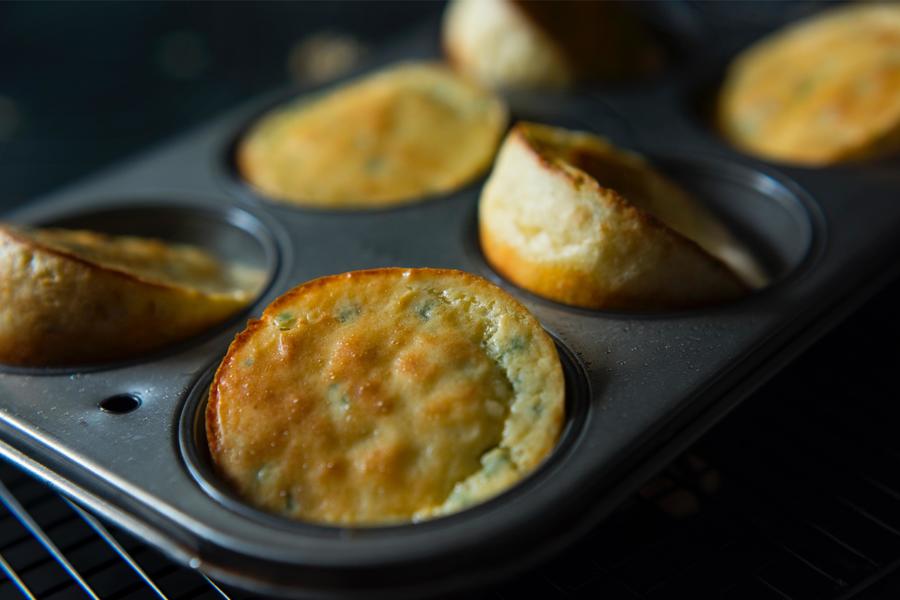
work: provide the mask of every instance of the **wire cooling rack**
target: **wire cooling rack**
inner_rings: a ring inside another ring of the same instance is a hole
[[[83,597],[106,600],[169,599],[234,599],[247,597],[225,589],[199,572],[177,566],[154,550],[102,522],[76,504],[11,466],[2,463],[0,470],[0,500],[4,509],[0,516],[0,568],[6,576],[0,583],[0,598],[57,599]]]
[[[697,598],[819,600],[900,598],[900,387],[899,321],[895,314],[900,295],[900,282],[892,285],[763,388],[674,462],[617,512],[562,555],[529,574],[480,592],[482,598],[603,598],[607,600],[651,600],[686,597]],[[251,597],[211,581],[197,571],[178,566],[124,532],[106,524],[17,469],[0,462],[0,500],[6,509],[0,515],[0,598],[210,599]]]

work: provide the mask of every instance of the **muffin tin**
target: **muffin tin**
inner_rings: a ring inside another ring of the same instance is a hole
[[[15,222],[60,225],[160,237],[199,244],[224,257],[238,257],[267,270],[270,282],[255,303],[243,314],[215,330],[139,360],[86,368],[31,369],[0,367],[0,453],[184,563],[248,590],[303,597],[415,597],[480,585],[524,569],[557,552],[605,516],[644,480],[893,275],[900,247],[900,162],[882,161],[815,170],[770,164],[739,154],[716,137],[698,112],[699,100],[728,57],[747,39],[698,61],[687,60],[655,78],[624,89],[583,88],[573,93],[511,95],[512,116],[593,131],[641,152],[705,202],[738,233],[771,277],[771,285],[736,303],[709,309],[667,313],[612,313],[567,307],[539,298],[504,281],[487,266],[478,246],[476,208],[483,179],[455,192],[398,208],[344,212],[304,209],[267,202],[242,183],[231,160],[236,139],[256,115],[299,92],[264,97],[162,147],[4,217]],[[238,500],[214,475],[204,443],[203,410],[210,377],[236,331],[286,289],[320,275],[381,266],[453,267],[482,275],[503,286],[527,306],[555,338],[565,370],[568,414],[565,433],[551,457],[533,475],[502,495],[461,513],[419,524],[368,528],[339,528],[301,523],[263,513]],[[435,26],[383,53],[373,68],[407,57],[434,56]]]

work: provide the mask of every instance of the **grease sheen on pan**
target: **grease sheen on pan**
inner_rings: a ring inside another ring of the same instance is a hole
[[[731,65],[719,97],[717,120],[719,128],[728,140],[744,150],[764,157],[814,166],[886,154],[900,150],[900,5],[871,3],[837,8],[800,22],[761,41],[742,53]]]
[[[107,235],[90,231],[55,229],[26,229],[0,224],[0,363],[33,366],[78,365],[130,358],[189,337],[227,319],[255,299],[263,283],[263,274],[255,269],[221,262],[197,247],[145,238]]]
[[[233,341],[211,384],[206,423],[210,451],[219,472],[252,504],[274,513],[319,523],[375,525],[426,519],[454,512],[497,495],[533,470],[550,453],[560,434],[564,413],[564,380],[554,344],[532,315],[505,291],[481,278],[454,270],[389,268],[332,275],[302,284],[277,299]]]
[[[477,177],[490,165],[507,121],[506,107],[498,97],[434,63],[405,63],[345,84],[315,97],[302,99],[262,117],[241,141],[236,156],[241,175],[268,198],[286,203],[323,208],[350,208],[379,207],[406,203],[457,189]]]
[[[598,136],[530,123],[519,123],[511,130],[500,151],[495,166],[483,190],[479,206],[479,232],[482,249],[489,263],[507,279],[537,294],[559,302],[588,308],[632,310],[669,309],[697,307],[736,299],[749,291],[748,284],[761,284],[763,276],[747,258],[740,245],[703,206],[635,154],[619,150]],[[733,272],[732,268],[744,272],[744,281]]]

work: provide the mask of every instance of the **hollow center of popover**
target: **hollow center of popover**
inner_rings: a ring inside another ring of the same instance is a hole
[[[308,520],[335,523],[388,523],[451,512],[480,497],[485,486],[493,489],[518,479],[518,451],[506,446],[522,435],[524,418],[540,423],[543,399],[539,396],[518,407],[528,365],[518,365],[533,352],[528,346],[540,347],[516,318],[473,295],[447,293],[444,288],[418,285],[398,286],[396,280],[371,279],[362,287],[315,290],[315,301],[278,303],[245,343],[235,342],[215,384],[218,462],[246,498],[268,510]],[[545,357],[531,366],[536,380],[557,381]],[[547,435],[552,441],[559,432],[556,408],[547,408],[545,419],[554,414]]]

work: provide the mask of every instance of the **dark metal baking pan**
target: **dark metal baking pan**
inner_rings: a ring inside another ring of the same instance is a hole
[[[475,216],[480,182],[453,193],[396,209],[342,213],[299,209],[270,203],[238,183],[227,156],[236,136],[259,111],[284,94],[264,98],[138,158],[5,216],[20,223],[76,222],[81,226],[143,232],[142,219],[112,225],[97,215],[148,209],[150,201],[164,214],[206,214],[259,251],[257,259],[271,271],[271,285],[249,311],[255,315],[278,294],[309,278],[354,269],[387,266],[455,267],[488,276],[522,300],[557,340],[567,368],[570,429],[554,457],[528,480],[492,501],[455,515],[419,524],[375,529],[315,527],[261,515],[228,497],[202,459],[202,438],[196,435],[206,378],[243,322],[237,322],[142,360],[84,370],[0,370],[0,453],[190,566],[251,590],[310,597],[394,597],[441,593],[486,582],[523,569],[559,550],[604,516],[651,471],[728,411],[889,276],[900,250],[899,171],[877,163],[816,170],[769,164],[736,153],[703,127],[688,108],[684,79],[663,76],[630,89],[583,89],[573,94],[513,98],[513,112],[534,120],[577,124],[644,152],[724,218],[767,267],[774,283],[741,301],[716,308],[661,314],[606,313],[562,306],[525,293],[491,272],[478,249]],[[437,32],[431,30],[385,53],[379,62],[426,54]],[[101,410],[97,404],[120,393],[140,398],[140,407],[120,415]],[[173,238],[203,243],[210,235],[171,222]],[[208,247],[217,252],[230,244],[213,243]]]

